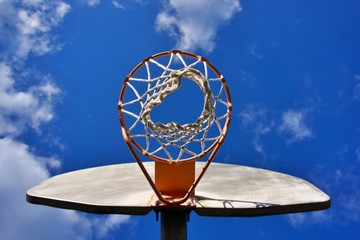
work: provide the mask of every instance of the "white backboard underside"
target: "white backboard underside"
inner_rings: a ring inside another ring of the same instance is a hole
[[[300,212],[325,209],[330,207],[330,197],[308,182],[299,178],[276,172],[257,168],[228,164],[212,163],[197,187],[195,192],[196,206],[191,209],[199,215],[208,216],[256,216]],[[27,202],[62,208],[78,210],[93,213],[101,213],[145,215],[156,208],[151,203],[153,191],[136,163],[128,163],[101,167],[91,168],[59,175],[45,181],[27,192]],[[154,162],[143,163],[150,173],[154,173]],[[202,163],[196,163],[197,172],[201,169]]]

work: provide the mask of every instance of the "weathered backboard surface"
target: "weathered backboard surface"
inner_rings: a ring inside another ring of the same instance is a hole
[[[250,167],[228,164],[212,163],[195,191],[196,205],[188,210],[194,210],[198,215],[209,216],[256,216],[300,212],[325,209],[330,207],[330,197],[308,182],[299,178],[277,172]],[[153,191],[136,163],[127,163],[86,169],[59,175],[45,181],[27,192],[27,202],[62,208],[78,210],[93,213],[102,213],[144,215],[157,208],[151,205],[153,195]],[[145,166],[150,172],[154,172],[154,162],[145,162]],[[196,163],[197,172],[202,167],[201,163]]]

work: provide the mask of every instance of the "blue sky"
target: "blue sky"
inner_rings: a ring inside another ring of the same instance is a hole
[[[159,224],[152,213],[145,217],[113,216],[99,216],[32,205],[25,202],[25,193],[27,189],[56,174],[85,168],[134,161],[123,141],[118,123],[117,102],[123,79],[137,63],[147,56],[174,48],[191,51],[206,57],[223,73],[229,85],[233,102],[233,119],[228,136],[214,161],[259,167],[291,174],[312,182],[332,197],[332,208],[326,211],[254,218],[205,218],[192,214],[188,229],[189,238],[228,239],[357,239],[359,235],[360,209],[360,72],[360,18],[358,1],[271,1],[203,0],[199,1],[179,0],[164,1],[76,0],[0,0],[0,204],[0,239],[71,239],[159,239]]]

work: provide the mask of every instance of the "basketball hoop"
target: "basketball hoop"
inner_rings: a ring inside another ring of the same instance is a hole
[[[123,136],[130,150],[160,201],[165,204],[181,204],[194,194],[195,188],[220,147],[227,133],[231,118],[232,106],[230,95],[225,79],[215,67],[206,59],[191,53],[173,50],[154,55],[147,58],[137,65],[125,79],[121,92],[118,107]],[[203,108],[199,117],[194,122],[181,124],[176,121],[154,123],[151,117],[151,113],[154,108],[162,104],[169,95],[181,88],[182,83],[187,80],[194,81],[202,91],[204,98]],[[135,149],[148,158],[155,160],[155,184],[149,175]],[[207,155],[209,155],[203,169],[195,179],[194,175],[195,160],[201,159]],[[186,178],[182,183],[163,184],[172,180],[164,177],[169,171],[176,176]]]
[[[250,167],[231,164],[215,163],[208,169],[227,133],[231,118],[232,105],[228,88],[224,78],[205,58],[190,53],[173,50],[148,57],[135,67],[125,79],[121,92],[118,107],[123,137],[137,163],[124,163],[79,170],[54,176],[27,191],[26,198],[30,203],[100,214],[146,215],[151,211],[156,211],[157,220],[160,212],[161,224],[161,239],[187,239],[187,225],[191,211],[196,212],[199,216],[248,217],[312,211],[330,208],[331,200],[329,196],[310,183],[302,179],[282,173]],[[155,121],[155,109],[169,99],[168,96],[181,89],[189,94],[185,81],[195,82],[192,87],[198,88],[202,91],[203,107],[198,117],[182,123],[179,117],[165,122],[168,112],[163,112],[159,121]],[[155,162],[144,162],[140,159],[141,155],[152,160]],[[146,178],[142,177],[138,165]],[[206,158],[205,162],[195,161]]]

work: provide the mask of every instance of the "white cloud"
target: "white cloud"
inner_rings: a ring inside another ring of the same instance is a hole
[[[355,79],[358,80],[359,80],[359,83],[355,85],[357,86],[354,87],[353,94],[354,98],[358,100],[360,99],[360,79],[360,75],[355,75]]]
[[[120,9],[125,9],[125,7],[119,2],[115,0],[113,0],[112,3],[115,8]]]
[[[30,151],[28,146],[10,138],[2,138],[0,141],[0,193],[2,206],[4,206],[0,212],[0,239],[29,239],[29,235],[33,239],[88,239],[95,234],[100,239],[106,236],[108,232],[119,227],[120,224],[125,223],[129,220],[129,216],[115,215],[107,217],[89,219],[73,211],[56,209],[43,206],[32,205],[26,202],[25,198],[25,194],[27,190],[45,180],[50,176],[46,166],[58,167],[60,162],[56,158],[50,157],[51,158],[37,156]]]
[[[294,228],[299,228],[307,224],[321,224],[328,223],[332,221],[332,217],[331,213],[328,212],[330,211],[313,211],[315,212],[290,214],[286,215],[286,218]]]
[[[297,227],[304,224],[306,221],[306,215],[303,213],[299,213],[295,214],[291,214],[287,215],[287,218],[289,222],[290,222],[292,226]]]
[[[95,7],[101,4],[101,0],[86,0],[86,1],[88,5],[88,6],[93,7]]]
[[[219,0],[199,0],[195,1],[191,0],[170,0],[165,2],[163,10],[157,15],[156,24],[156,29],[159,31],[164,31],[177,40],[177,48],[191,51],[199,48],[207,52],[211,52],[215,47],[215,41],[217,32],[220,26],[228,22],[234,15],[236,13],[242,10],[238,0],[229,0],[225,1]]]
[[[3,62],[0,62],[0,121],[2,125],[0,128],[0,136],[13,135],[19,135],[24,129],[24,128],[29,126],[38,131],[40,126],[44,123],[49,122],[54,116],[53,108],[54,98],[60,94],[60,90],[48,79],[44,78],[42,82],[25,90],[19,90],[15,87],[16,83],[13,71],[11,67]]]
[[[10,0],[2,0],[0,3],[0,25],[0,45],[6,46],[6,50],[2,54],[3,60],[18,60],[26,58],[29,54],[42,55],[50,52],[59,50],[61,46],[55,43],[50,31],[59,24],[70,10],[70,6],[66,3],[60,0],[49,1],[43,0],[29,0],[17,2]]]
[[[25,198],[25,194],[28,189],[33,186],[48,178],[49,174],[45,167],[40,162],[45,163],[48,161],[55,161],[51,158],[43,158],[39,162],[39,157],[31,153],[28,146],[24,144],[9,138],[0,139],[0,193],[2,206],[4,206],[0,212],[0,239],[28,239],[30,235],[32,239],[87,239],[86,233],[91,232],[90,225],[85,219],[81,218],[75,213],[71,211],[66,211],[45,207],[40,207],[26,203]]]
[[[63,210],[30,204],[25,201],[25,191],[51,176],[48,169],[56,169],[61,167],[61,161],[55,157],[47,157],[39,156],[29,149],[36,150],[36,146],[31,146],[23,143],[18,140],[27,128],[32,128],[41,134],[42,125],[52,120],[55,114],[54,107],[57,97],[61,94],[61,90],[55,85],[50,76],[45,76],[41,74],[34,74],[25,66],[28,55],[41,55],[58,50],[60,46],[53,41],[55,37],[51,34],[52,29],[59,25],[71,7],[61,0],[24,0],[20,1],[0,0],[0,112],[0,200],[3,207],[0,212],[0,239],[52,239],[95,239],[99,232],[104,236],[110,231],[128,220],[129,216],[103,217],[100,225],[97,217],[89,218],[73,211]]]
[[[103,239],[112,231],[116,231],[116,230],[121,224],[128,223],[130,216],[120,215],[109,215],[108,217],[102,218],[96,218],[91,220],[93,226],[94,226],[96,233],[97,238],[99,239]]]
[[[279,128],[280,132],[284,132],[290,134],[291,136],[290,142],[304,140],[305,138],[309,138],[313,136],[313,133],[309,126],[307,125],[306,120],[307,111],[305,110],[296,111],[292,110],[288,110],[282,114],[282,122]]]

